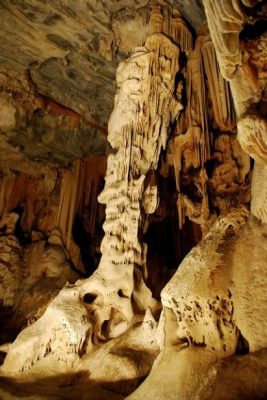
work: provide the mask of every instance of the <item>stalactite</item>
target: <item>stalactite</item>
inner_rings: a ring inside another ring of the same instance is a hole
[[[208,34],[201,45],[201,51],[205,73],[207,77],[207,82],[209,91],[211,98],[212,104],[212,108],[214,115],[215,120],[220,130],[225,131],[233,131],[236,123],[234,109],[229,83],[222,77],[218,63],[214,46]]]
[[[178,12],[176,10],[176,12],[173,16],[171,22],[171,36],[180,47],[181,51],[185,52],[187,56],[193,51],[193,38],[192,34],[184,20]]]
[[[170,37],[171,34],[171,6],[167,1],[161,0],[162,1],[157,0],[153,0],[150,15],[150,30],[151,34],[156,33],[163,33]]]
[[[14,210],[19,217],[17,223],[23,237],[28,240],[44,237],[48,237],[53,229],[58,226],[62,232],[63,240],[72,260],[76,267],[84,272],[86,268],[94,268],[90,265],[84,265],[80,255],[80,248],[73,238],[73,230],[74,222],[80,224],[82,240],[88,240],[88,249],[90,245],[99,247],[99,243],[101,239],[101,227],[104,216],[104,208],[97,203],[97,196],[102,190],[106,165],[105,157],[94,156],[82,161],[76,161],[70,169],[62,168],[46,167],[41,164],[23,160],[19,166],[13,161],[5,162],[0,159],[0,218],[6,220]],[[91,243],[90,238],[98,237]]]
[[[163,16],[161,12],[161,8],[159,5],[155,4],[152,7],[150,19],[151,32],[156,33],[162,33],[163,31]]]
[[[208,201],[206,187],[206,181],[200,180],[204,185],[201,191],[202,201],[198,204],[182,193],[180,180],[181,170],[185,172],[192,168],[204,171],[204,166],[206,162],[210,157],[210,136],[208,116],[208,104],[205,80],[204,67],[201,52],[202,45],[205,37],[205,31],[198,38],[193,52],[188,52],[188,59],[186,73],[186,89],[187,105],[184,117],[177,125],[176,132],[176,137],[170,143],[169,147],[172,158],[171,164],[174,165],[176,184],[178,195],[177,205],[179,218],[179,226],[181,230],[187,215],[193,221],[199,223],[202,227],[202,231],[206,230],[205,226],[207,222],[209,214]],[[182,96],[178,92],[178,98]],[[202,172],[199,176],[204,176]],[[186,132],[183,130],[187,128]]]
[[[232,145],[228,160],[224,162],[218,158],[219,166],[214,167],[214,177],[208,180],[206,169],[207,161],[216,158],[214,151],[216,137],[213,132],[214,128],[221,131],[234,131],[236,122],[233,103],[229,84],[221,75],[215,51],[206,26],[204,26],[197,39],[194,51],[189,53],[187,65],[186,80],[187,107],[184,116],[178,123],[175,132],[177,136],[169,143],[169,151],[172,155],[170,163],[174,167],[178,197],[177,204],[179,219],[179,227],[182,228],[186,216],[191,220],[201,225],[202,231],[206,232],[214,218],[210,205],[214,203],[214,207],[222,211],[227,208],[227,204],[237,205],[234,199],[237,188],[243,184],[239,199],[246,203],[249,199],[248,187],[245,183],[246,177],[249,171],[249,164],[248,159],[236,143]],[[186,189],[181,183],[181,174],[194,175],[190,182],[197,190],[197,198],[191,198]],[[226,186],[227,177],[231,172],[236,181],[236,186],[232,185],[232,197],[226,193],[226,199],[220,199],[222,187]],[[181,89],[177,93],[177,98],[182,98]],[[213,188],[216,180],[218,189]],[[233,169],[228,170],[231,164]],[[216,125],[212,122],[213,118]],[[212,200],[210,195],[214,196]]]
[[[200,225],[203,235],[207,232],[211,225],[214,220],[214,217],[210,211],[207,190],[207,181],[208,179],[205,168],[201,168],[198,180],[194,183],[197,189],[202,200],[200,201],[193,201],[186,195],[182,193],[179,193],[177,202],[177,206],[179,218],[179,228],[182,229],[185,222],[185,217],[187,217],[192,221],[199,225]]]
[[[201,165],[201,146],[200,142],[201,134],[201,129],[198,127],[191,126],[185,134],[181,134],[176,136],[170,140],[168,147],[169,157],[169,164],[174,166],[175,175],[176,183],[176,188],[180,194],[181,189],[180,180],[180,176],[182,169],[182,157],[187,149],[189,153],[188,161],[186,164],[188,165],[188,169],[191,167],[195,168],[199,168]]]
[[[102,210],[100,210],[101,206],[98,202],[97,199],[98,194],[101,192],[105,174],[106,170],[106,161],[105,157],[99,157],[95,156],[91,157],[84,161],[84,169],[83,188],[83,192],[81,201],[79,207],[79,215],[82,215],[83,209],[88,210],[89,214],[85,220],[86,230],[92,238],[96,233],[96,225],[102,221],[98,221],[99,218],[102,218]]]
[[[239,34],[242,28],[245,18],[241,9],[239,2],[232,0],[213,2],[209,0],[203,0],[212,39],[215,47],[222,75],[229,80],[237,117],[238,140],[245,151],[255,159],[255,163],[252,182],[252,192],[251,209],[253,214],[264,223],[267,222],[265,206],[266,195],[265,184],[260,191],[261,182],[265,182],[264,177],[266,173],[266,123],[258,111],[259,105],[266,86],[266,82],[263,65],[266,61],[266,34],[259,35],[257,39],[258,45],[253,40],[245,42],[240,41]],[[216,29],[218,25],[222,29]]]
[[[86,221],[84,228],[90,237],[94,237],[95,233],[97,219],[99,215],[99,205],[97,202],[97,197],[101,189],[102,182],[104,178],[105,168],[104,157],[91,157],[84,161],[76,161],[71,169],[62,171],[61,186],[57,217],[57,224],[60,228],[62,232],[64,244],[69,252],[72,260],[76,266],[80,266],[80,249],[74,241],[73,236],[73,228],[75,219],[78,215],[83,221],[83,213],[89,212],[90,219]],[[88,241],[88,246],[91,244]]]
[[[203,146],[201,152],[201,164],[203,165],[210,157],[210,136],[208,120],[208,106],[206,90],[205,86],[204,67],[202,62],[201,51],[202,44],[205,37],[205,35],[200,35],[196,42],[195,49],[187,64],[187,95],[188,105],[187,109],[188,115],[188,126],[200,126],[203,138],[201,140]]]
[[[83,171],[81,168],[80,161],[76,161],[72,169],[67,171],[63,174],[61,186],[61,190],[58,211],[57,220],[57,224],[60,228],[62,232],[63,236],[63,240],[69,252],[71,252],[71,247],[73,243],[72,236],[72,230],[74,219],[79,207],[81,193],[80,192],[81,185],[83,181]]]
[[[45,205],[46,196],[51,194],[55,180],[55,176],[51,175],[46,178],[40,174],[31,175],[21,172],[5,171],[3,176],[0,179],[0,216],[10,213],[12,210],[21,209],[22,214],[21,225],[22,229],[30,235],[37,222],[38,215]]]

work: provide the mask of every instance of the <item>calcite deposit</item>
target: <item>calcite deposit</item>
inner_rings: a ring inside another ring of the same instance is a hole
[[[266,77],[267,47],[265,2],[254,0],[197,0],[193,2],[176,0],[85,2],[64,1],[39,4],[37,0],[28,0],[24,3],[5,0],[0,6],[3,24],[0,31],[0,399],[47,399],[215,400],[263,399],[267,397],[267,322],[266,266],[267,254],[267,167]]]

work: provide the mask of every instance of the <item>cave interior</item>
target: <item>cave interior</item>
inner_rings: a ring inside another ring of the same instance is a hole
[[[267,398],[267,25],[267,0],[22,0],[0,0],[0,399],[58,400],[65,399],[96,400],[263,400]]]

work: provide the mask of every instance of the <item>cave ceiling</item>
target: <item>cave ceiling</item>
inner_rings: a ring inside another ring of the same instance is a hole
[[[107,122],[112,109],[115,92],[115,72],[120,61],[125,58],[138,46],[142,45],[148,33],[149,9],[151,4],[146,0],[101,1],[97,0],[84,1],[68,0],[39,1],[35,0],[3,0],[0,4],[0,101],[1,129],[0,151],[10,153],[13,148],[35,160],[65,165],[77,159],[81,159],[91,154],[106,155],[109,149],[107,138]],[[195,0],[193,8],[191,1],[175,0],[173,6],[177,6],[196,32],[205,21],[202,0]]]

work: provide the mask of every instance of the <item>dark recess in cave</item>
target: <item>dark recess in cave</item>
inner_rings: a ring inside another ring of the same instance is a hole
[[[240,39],[243,40],[251,40],[256,39],[261,35],[267,31],[267,21],[265,20],[259,20],[252,24],[246,24],[240,34]]]
[[[73,238],[76,244],[80,247],[81,257],[81,258],[86,270],[86,277],[90,276],[95,270],[97,268],[97,264],[95,259],[92,254],[92,239],[89,234],[88,234],[84,228],[83,219],[78,215],[76,215],[74,221],[72,230]]]

